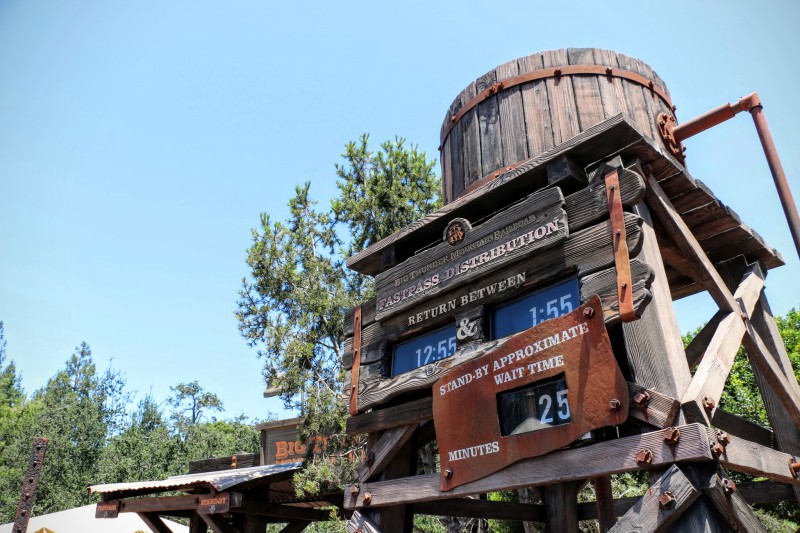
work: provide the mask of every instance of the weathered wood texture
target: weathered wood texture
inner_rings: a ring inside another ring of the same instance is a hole
[[[700,493],[691,482],[681,471],[677,466],[673,465],[650,486],[647,492],[617,523],[610,531],[614,533],[627,533],[631,531],[639,531],[656,532],[665,531],[699,497]],[[659,502],[659,497],[665,492],[671,492],[675,502],[663,509]]]
[[[261,465],[260,454],[246,453],[238,453],[230,456],[222,457],[193,461],[189,461],[189,474],[241,468],[245,468]]]
[[[549,485],[542,488],[542,495],[545,511],[545,529],[549,531],[578,531],[577,495],[580,487],[580,482],[574,481]]]
[[[659,96],[640,85],[625,79],[593,74],[552,77],[528,82],[498,91],[481,102],[460,119],[451,130],[452,118],[470,99],[498,82],[533,71],[570,65],[599,65],[632,71],[645,76],[666,92],[665,83],[640,61],[608,50],[578,48],[547,51],[508,62],[488,72],[469,85],[455,100],[448,110],[442,128],[442,181],[446,203],[455,199],[475,181],[497,170],[530,157],[535,157],[589,129],[605,119],[619,113],[627,114],[647,136],[655,139],[655,117],[660,112],[673,113]]]
[[[705,465],[696,469],[695,476],[696,484],[703,494],[712,505],[728,527],[728,531],[765,533],[764,528],[745,500],[738,492],[725,489],[725,480],[720,474],[718,469],[711,465]]]
[[[347,523],[346,526],[348,533],[355,533],[359,532],[368,533],[382,533],[378,527],[370,518],[359,511],[354,511],[351,518]]]
[[[421,502],[413,504],[411,508],[414,514],[441,516],[449,516],[506,520],[544,522],[544,511],[542,507],[528,504],[490,501],[470,498],[455,498],[448,500],[441,500],[433,502]]]
[[[728,412],[720,408],[715,408],[711,422],[713,426],[743,439],[765,446],[772,448],[776,448],[776,441],[773,432],[770,430],[736,415]]]
[[[171,530],[156,513],[139,513],[138,515],[141,520],[155,533],[171,533]]]
[[[418,426],[415,424],[402,426],[389,429],[382,434],[375,445],[369,448],[367,459],[358,465],[357,469],[358,479],[361,483],[367,481],[376,475],[381,473],[386,466],[411,437]]]
[[[696,424],[680,426],[681,436],[678,446],[671,446],[664,442],[663,430],[608,441],[582,447],[554,452],[538,457],[520,461],[499,472],[444,492],[439,489],[439,474],[413,476],[389,481],[362,484],[354,498],[346,487],[344,504],[346,508],[363,508],[363,497],[366,492],[371,493],[371,507],[430,501],[472,495],[490,491],[515,489],[525,487],[580,480],[639,469],[636,459],[636,453],[643,449],[650,449],[653,454],[652,468],[688,461],[712,461],[708,429]]]

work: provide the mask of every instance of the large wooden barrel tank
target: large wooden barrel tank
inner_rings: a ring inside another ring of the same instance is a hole
[[[674,111],[666,85],[645,62],[612,51],[588,48],[571,48],[543,52],[510,61],[488,72],[468,85],[452,103],[445,117],[441,132],[441,156],[443,197],[446,204],[462,195],[484,178],[491,179],[491,174],[545,152],[609,117],[622,113],[628,116],[642,133],[660,142],[657,119],[661,111],[672,115]]]

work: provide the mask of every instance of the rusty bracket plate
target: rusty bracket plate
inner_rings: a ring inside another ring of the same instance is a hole
[[[38,482],[48,443],[48,438],[36,437],[33,444],[31,455],[24,479],[22,493],[19,502],[16,516],[12,530],[13,533],[25,533],[33,510]]]
[[[433,385],[433,413],[440,452],[441,470],[440,490],[446,491],[496,472],[521,459],[538,456],[570,444],[593,429],[622,423],[628,416],[629,402],[628,387],[616,362],[604,324],[602,306],[598,296],[593,296],[588,303],[565,315],[552,319],[512,336],[493,351],[453,368]]]
[[[608,207],[612,228],[612,238],[617,276],[617,287],[620,318],[624,323],[639,319],[634,311],[633,298],[633,289],[630,265],[629,251],[626,238],[627,238],[618,173],[615,168],[604,176]]]
[[[362,311],[361,304],[355,308],[354,317],[354,331],[353,348],[354,360],[352,368],[351,377],[349,412],[352,417],[358,414],[358,391],[359,385],[360,363],[361,344],[362,330],[361,326],[362,318]]]

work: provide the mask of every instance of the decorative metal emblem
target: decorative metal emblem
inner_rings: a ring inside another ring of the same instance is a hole
[[[470,223],[466,220],[462,218],[456,218],[449,223],[445,232],[445,239],[449,244],[454,246],[463,241],[469,231],[472,229]]]

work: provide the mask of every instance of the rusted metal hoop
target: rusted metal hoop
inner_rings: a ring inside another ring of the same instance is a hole
[[[443,145],[451,130],[466,113],[483,101],[500,92],[524,83],[542,79],[576,75],[603,75],[611,78],[615,77],[628,80],[643,86],[659,97],[668,105],[670,109],[674,109],[672,102],[664,90],[649,79],[635,72],[602,65],[567,65],[558,67],[542,69],[533,71],[503,80],[494,84],[472,98],[454,115],[448,121],[441,137],[441,145]]]

